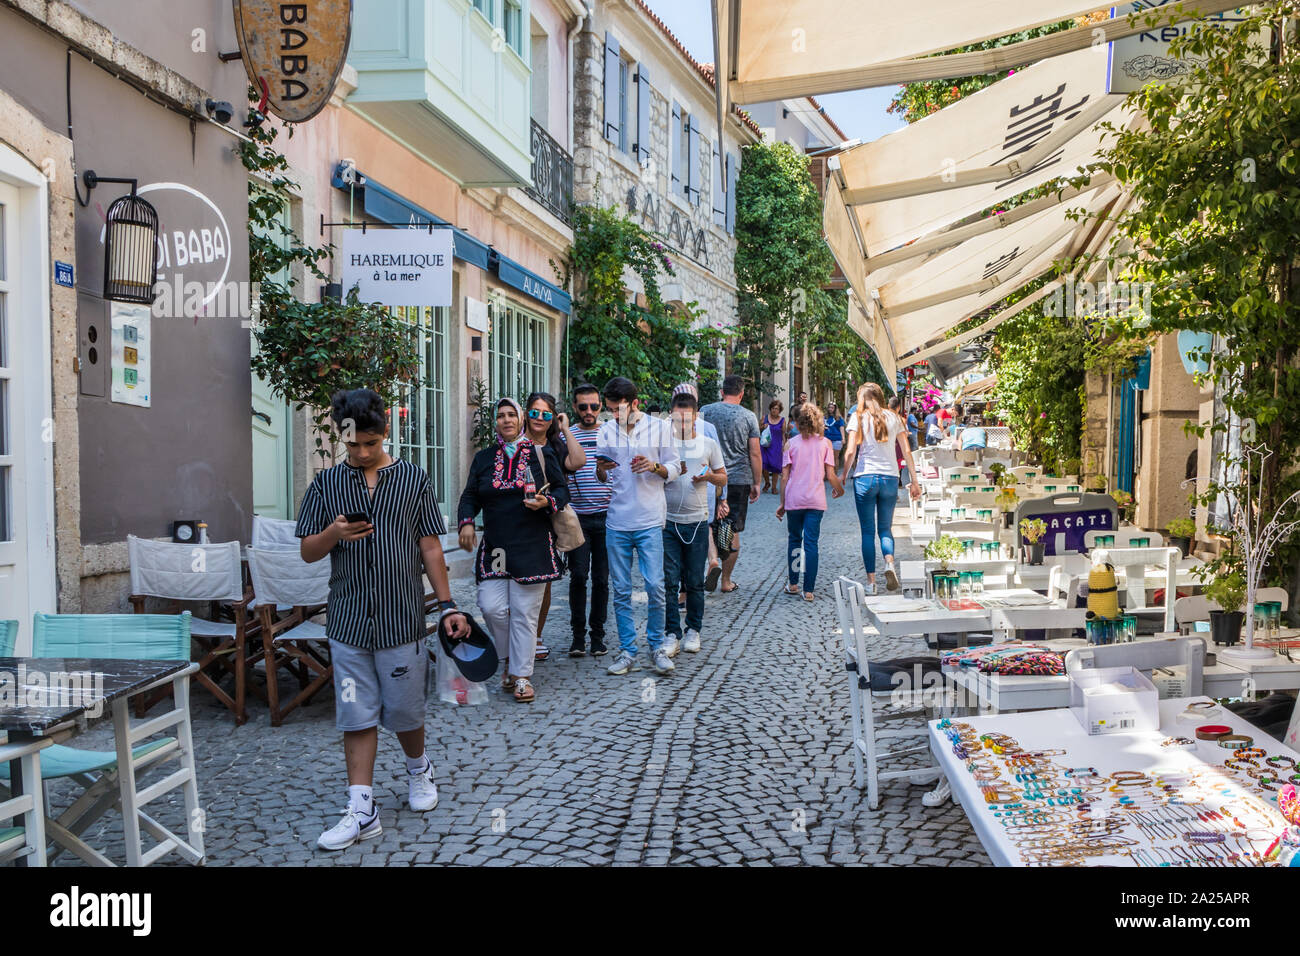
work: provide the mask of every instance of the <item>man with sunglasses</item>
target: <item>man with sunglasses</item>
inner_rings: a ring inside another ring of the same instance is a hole
[[[569,598],[573,634],[569,657],[580,657],[586,654],[586,635],[590,633],[590,650],[593,657],[606,655],[605,632],[609,594],[609,569],[606,545],[606,514],[611,498],[611,484],[598,480],[596,470],[596,448],[600,427],[599,416],[602,406],[600,393],[594,385],[583,383],[572,393],[576,422],[566,434],[586,452],[586,464],[569,475],[570,499],[581,525],[585,539],[584,544],[567,555],[570,572]],[[591,580],[591,603],[589,616],[587,610],[587,579]]]

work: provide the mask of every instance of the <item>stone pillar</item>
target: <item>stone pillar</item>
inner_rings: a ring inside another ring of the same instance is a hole
[[[1173,518],[1189,516],[1191,486],[1182,486],[1183,480],[1197,475],[1197,438],[1184,432],[1184,424],[1200,420],[1200,393],[1191,376],[1183,367],[1176,340],[1176,332],[1163,335],[1153,346],[1150,388],[1141,395],[1141,450],[1137,478],[1137,502],[1136,523],[1145,528],[1164,529]]]
[[[1109,394],[1108,384],[1109,378],[1106,374],[1090,371],[1085,374],[1085,397],[1084,426],[1081,442],[1082,473],[1080,478],[1085,487],[1089,478],[1100,475],[1106,478],[1108,489],[1111,481],[1110,462],[1106,459],[1108,414],[1111,410],[1108,400]]]

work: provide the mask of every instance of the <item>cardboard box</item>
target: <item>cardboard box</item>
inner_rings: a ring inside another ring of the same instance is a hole
[[[1089,735],[1099,735],[1153,731],[1159,728],[1158,694],[1154,685],[1137,669],[1130,667],[1115,667],[1071,671],[1070,676],[1071,711]]]

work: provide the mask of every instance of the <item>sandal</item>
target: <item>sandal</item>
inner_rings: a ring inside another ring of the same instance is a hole
[[[797,595],[799,592],[797,585],[787,585],[784,589],[784,593],[791,595]]]
[[[729,588],[720,588],[720,593],[731,593],[739,589],[739,585],[732,581],[732,586]]]
[[[803,599],[807,602],[812,603],[815,599],[815,595],[811,592],[804,592]]]
[[[531,703],[535,698],[535,691],[528,678],[524,677],[519,677],[514,680],[514,699],[518,702],[526,702]]]
[[[718,582],[722,572],[720,565],[709,568],[705,581],[705,590],[712,593],[717,588]]]
[[[504,690],[509,690],[513,685],[515,677],[508,672],[508,658],[503,661],[504,668],[501,684],[501,688]]]
[[[549,656],[549,647],[539,641],[536,646],[535,653],[535,661],[539,662],[547,660]]]

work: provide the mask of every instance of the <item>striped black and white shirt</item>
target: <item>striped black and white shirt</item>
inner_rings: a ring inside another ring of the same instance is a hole
[[[304,496],[295,533],[301,538],[321,533],[340,515],[365,512],[375,529],[371,535],[355,541],[341,541],[330,551],[331,571],[328,602],[327,633],[332,640],[367,650],[387,649],[422,639],[425,633],[423,565],[418,541],[423,537],[447,532],[428,475],[415,464],[399,459],[379,469],[376,489],[372,498],[368,491],[363,470],[344,463],[318,473]]]

